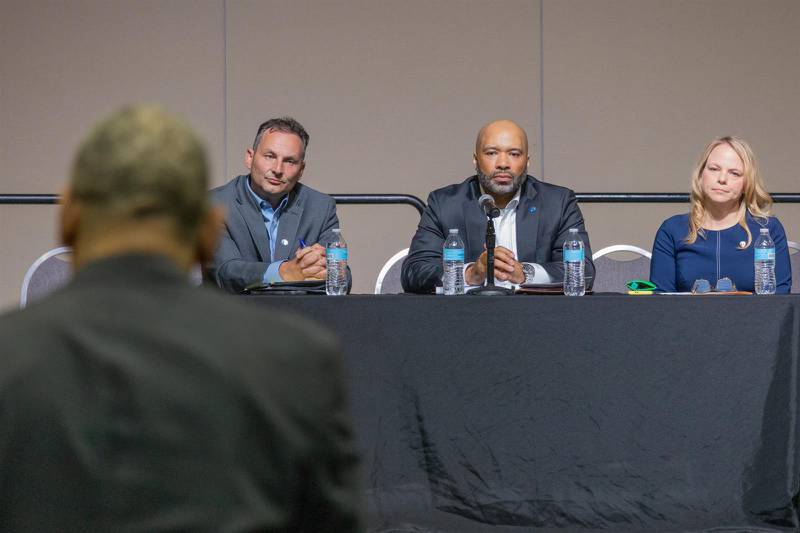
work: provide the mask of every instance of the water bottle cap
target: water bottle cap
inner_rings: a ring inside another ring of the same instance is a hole
[[[569,231],[569,233],[578,233],[578,229],[576,228],[570,228]]]
[[[458,234],[459,232],[459,230],[457,229],[449,229],[449,233],[452,234]]]
[[[333,228],[332,231],[334,233],[341,233],[341,229],[339,228]]]
[[[764,227],[760,228],[760,234],[767,234],[769,233],[769,229],[767,228],[762,228]]]

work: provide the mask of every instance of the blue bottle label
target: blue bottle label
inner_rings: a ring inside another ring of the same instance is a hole
[[[775,260],[775,248],[755,248],[755,261]]]
[[[463,262],[465,256],[464,249],[452,249],[448,248],[443,250],[443,255],[444,261],[459,261]]]
[[[348,249],[344,248],[329,248],[326,253],[327,259],[337,261],[346,261],[348,258]]]
[[[564,250],[563,255],[563,260],[570,262],[578,262],[584,260],[584,250],[580,249],[574,250]]]

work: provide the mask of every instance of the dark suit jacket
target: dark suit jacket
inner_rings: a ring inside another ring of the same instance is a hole
[[[442,248],[449,229],[458,228],[465,245],[465,262],[474,262],[484,250],[487,219],[478,203],[481,194],[477,176],[472,176],[461,183],[452,185],[433,191],[428,198],[427,205],[402,267],[402,284],[405,291],[423,293],[432,292],[441,280],[443,270],[442,259]],[[577,227],[585,246],[586,267],[585,274],[593,278],[594,272],[588,235],[585,229],[583,218],[574,194],[570,189],[542,182],[528,175],[521,186],[522,190],[516,216],[517,250],[519,262],[539,263],[556,280],[563,279],[562,247],[570,228]]]
[[[227,208],[226,223],[215,258],[208,267],[209,277],[221,287],[237,293],[253,283],[260,283],[267,268],[271,262],[292,259],[299,246],[299,238],[310,244],[319,243],[325,246],[332,236],[332,230],[339,227],[335,202],[331,197],[297,182],[290,194],[286,209],[281,216],[275,248],[275,257],[270,256],[269,241],[261,211],[246,186],[249,175],[241,175],[226,184],[211,191],[212,202]]]
[[[130,254],[89,264],[62,290],[28,308],[0,317],[0,338],[4,339],[0,364],[0,531],[127,532],[205,531],[212,532],[279,531],[357,531],[356,461],[349,418],[345,411],[340,355],[330,335],[300,318],[269,313],[216,290],[192,287],[165,257]]]

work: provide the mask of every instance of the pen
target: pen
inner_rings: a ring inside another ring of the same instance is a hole
[[[301,249],[306,247],[306,245],[305,241],[301,238],[300,240],[299,238],[299,244]]]

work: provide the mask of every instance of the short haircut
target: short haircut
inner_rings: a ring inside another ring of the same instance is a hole
[[[259,127],[253,143],[253,151],[257,150],[260,141],[264,134],[268,132],[275,131],[297,135],[301,139],[302,149],[301,159],[304,158],[310,140],[310,136],[302,125],[292,117],[284,117],[272,118],[262,123]]]
[[[189,126],[157,106],[139,105],[124,108],[96,126],[79,148],[73,164],[70,187],[74,198],[89,209],[91,215],[86,224],[99,225],[105,220],[134,221],[152,217],[162,217],[172,221],[179,236],[192,235],[209,208],[207,196],[209,176],[207,156],[204,146]]]

